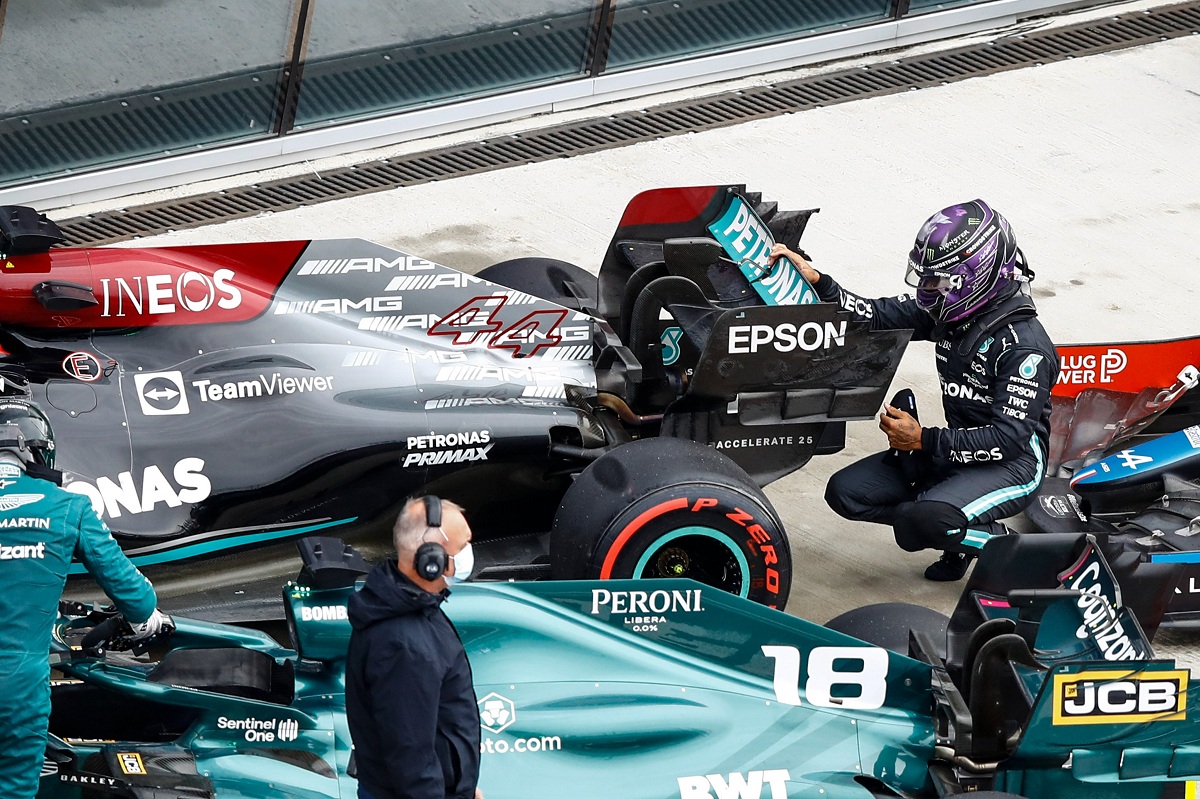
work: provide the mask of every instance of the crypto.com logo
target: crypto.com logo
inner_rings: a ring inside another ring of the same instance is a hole
[[[494,734],[498,734],[515,722],[515,706],[513,701],[494,692],[487,695],[478,701],[480,712],[480,721],[483,729]]]

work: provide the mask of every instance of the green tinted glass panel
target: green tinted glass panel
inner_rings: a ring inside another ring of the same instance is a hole
[[[596,12],[593,0],[529,0],[488,3],[467,3],[427,0],[397,3],[392,0],[318,0],[314,13],[295,125],[299,127],[349,119],[582,76]]]
[[[0,184],[47,177],[220,143],[270,135],[293,14],[292,0],[224,0],[219,3],[185,0],[170,2],[90,2],[86,0],[6,0],[0,25]]]
[[[909,10],[909,15],[920,13],[937,11],[957,7],[969,5],[976,5],[982,2],[986,2],[989,0],[911,0]]]
[[[799,34],[820,32],[888,18],[890,3],[886,0],[641,0],[637,2],[619,2],[616,7],[608,66],[610,70],[771,41],[794,38]]]

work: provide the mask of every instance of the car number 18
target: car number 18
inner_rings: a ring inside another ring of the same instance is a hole
[[[807,675],[803,691],[806,701],[815,706],[868,710],[879,708],[885,705],[889,659],[887,650],[873,647],[815,647],[809,653]],[[764,655],[774,661],[773,689],[778,702],[799,707],[804,704],[800,697],[801,669],[801,653],[796,647],[765,645],[760,648]],[[858,696],[833,696],[834,686],[857,686],[860,690]],[[834,669],[835,661],[857,661],[861,668],[850,670]]]

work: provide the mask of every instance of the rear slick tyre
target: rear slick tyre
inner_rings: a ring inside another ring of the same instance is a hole
[[[689,578],[781,610],[785,607],[791,583],[790,548],[781,522],[761,490],[741,468],[710,447],[683,439],[653,437],[623,445],[599,458],[579,475],[565,495],[555,517],[550,550],[552,573],[555,579]]]
[[[501,262],[485,268],[477,273],[476,277],[547,300],[577,311],[596,307],[597,278],[582,268],[571,263],[550,258],[528,257]],[[581,293],[585,296],[581,300],[576,293]]]
[[[909,630],[928,633],[937,645],[939,650],[938,654],[944,654],[948,616],[923,606],[905,603],[880,603],[850,610],[828,621],[825,627],[851,636],[870,644],[907,656],[909,652]]]

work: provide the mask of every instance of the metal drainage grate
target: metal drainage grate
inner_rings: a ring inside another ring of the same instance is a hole
[[[592,152],[683,133],[695,132],[842,102],[946,84],[950,82],[1161,41],[1200,32],[1200,0],[1050,30],[1015,35],[970,46],[744,90],[593,119],[342,168],[319,175],[302,175],[230,190],[60,221],[70,245],[99,245],[304,206],[330,200]]]

